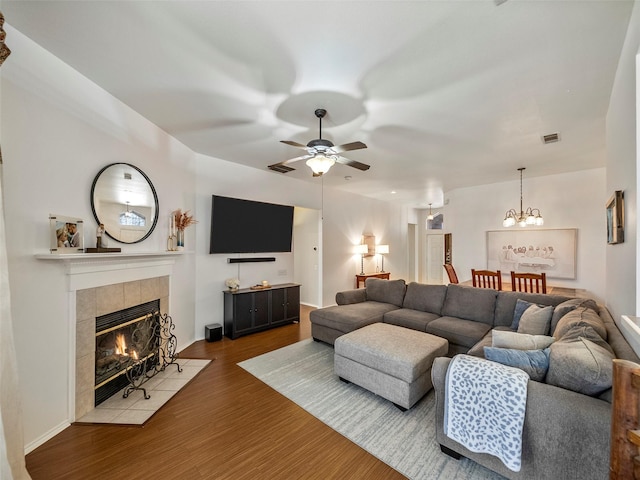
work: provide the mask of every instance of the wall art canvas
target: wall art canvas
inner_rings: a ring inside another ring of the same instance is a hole
[[[547,277],[553,278],[576,279],[576,273],[577,229],[541,229],[537,230],[511,230],[487,231],[487,269],[492,270],[500,270],[502,274],[508,276],[512,270],[521,273],[546,273]]]
[[[615,191],[611,198],[608,201],[606,206],[607,226],[607,243],[610,244],[624,243],[624,198],[623,191]]]
[[[73,217],[49,214],[50,230],[50,252],[55,254],[72,253],[84,253],[83,226],[83,220]]]

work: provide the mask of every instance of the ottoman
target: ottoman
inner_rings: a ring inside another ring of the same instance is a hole
[[[334,371],[342,380],[354,383],[392,402],[402,410],[409,409],[432,388],[431,371],[433,360],[437,357],[446,356],[448,349],[448,341],[440,337],[399,326],[377,322],[341,336],[335,340]]]

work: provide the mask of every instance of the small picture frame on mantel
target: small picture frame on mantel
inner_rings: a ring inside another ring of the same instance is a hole
[[[611,196],[606,205],[607,231],[607,244],[618,244],[624,242],[624,191],[618,190]]]
[[[71,217],[53,214],[49,214],[50,230],[50,253],[56,254],[84,253],[83,220],[76,217]]]

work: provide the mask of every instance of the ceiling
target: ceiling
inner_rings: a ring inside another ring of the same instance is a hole
[[[526,166],[525,178],[605,166],[605,118],[617,65],[633,5],[633,1],[535,1],[509,0],[499,5],[493,0],[451,1],[113,1],[2,0],[1,9],[9,23],[196,152],[310,182],[319,182],[303,162],[291,164],[297,170],[284,174],[269,171],[267,166],[305,153],[279,141],[290,140],[305,144],[319,135],[315,108],[327,109],[322,135],[337,144],[362,140],[369,148],[345,153],[344,157],[372,165],[364,172],[337,163],[323,178],[324,185],[415,207],[442,206],[444,192],[457,188],[519,179],[517,167]],[[559,131],[561,141],[545,145],[540,136]]]

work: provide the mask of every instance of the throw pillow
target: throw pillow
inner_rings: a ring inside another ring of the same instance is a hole
[[[490,347],[484,347],[485,359],[524,370],[532,380],[539,381],[543,381],[549,367],[549,348],[542,350],[519,350]]]
[[[591,299],[581,298],[574,298],[556,305],[552,318],[550,332],[554,333],[557,325],[561,318],[574,309],[581,307],[589,308],[598,313],[599,309],[595,301]]]
[[[603,340],[607,340],[607,331],[604,323],[599,314],[588,308],[580,307],[571,311],[562,317],[558,323],[552,335],[557,339],[563,338],[573,327],[580,326],[590,326]]]
[[[541,307],[537,305],[531,305],[523,313],[520,320],[517,332],[535,335],[547,335],[549,330],[550,323],[554,308],[553,306]]]
[[[493,330],[491,335],[492,339],[492,347],[505,348],[520,350],[535,350],[547,348],[555,341],[555,337],[540,335],[532,335],[502,330]]]
[[[577,341],[566,342],[562,341],[555,342],[550,348],[549,370],[547,376],[547,383],[587,395],[596,396],[610,388],[613,380],[613,366],[612,362],[614,355],[607,349],[581,336]]]
[[[527,308],[533,304],[529,302],[519,299],[517,299],[516,304],[514,309],[513,320],[511,326],[511,330],[517,331],[518,329],[520,320],[522,315]]]

